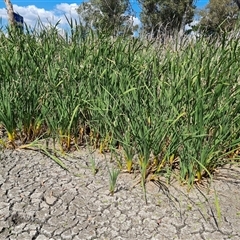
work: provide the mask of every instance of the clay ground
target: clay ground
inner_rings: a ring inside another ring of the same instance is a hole
[[[38,151],[22,150],[6,150],[0,153],[0,239],[33,239],[41,240],[56,239],[84,239],[120,239],[154,239],[158,240],[171,239],[195,239],[217,240],[226,239],[240,239],[240,168],[238,164],[227,166],[218,170],[210,187],[195,187],[189,192],[176,181],[168,185],[163,181],[147,183],[147,196],[148,204],[145,204],[140,183],[132,188],[135,181],[133,174],[120,173],[117,182],[116,191],[113,196],[109,195],[109,178],[107,166],[109,160],[98,154],[89,155],[86,151],[67,157],[64,161],[69,168],[70,172],[63,169],[51,159]],[[91,168],[91,158],[94,158],[99,170],[95,177]]]

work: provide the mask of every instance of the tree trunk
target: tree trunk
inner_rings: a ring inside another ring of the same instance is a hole
[[[14,12],[12,4],[10,0],[4,0],[4,1],[6,5],[8,17],[9,23],[10,26],[13,27],[16,25],[14,17]]]
[[[184,33],[185,33],[186,19],[187,12],[186,11],[188,10],[185,10],[184,15],[183,15],[180,27],[179,34],[180,37],[183,37]]]

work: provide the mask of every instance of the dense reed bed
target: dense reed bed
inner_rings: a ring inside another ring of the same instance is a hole
[[[62,147],[62,151],[68,151],[86,144],[103,152],[108,151],[114,152],[120,149],[123,157],[119,165],[129,172],[140,170],[143,187],[149,173],[158,174],[175,175],[178,179],[191,185],[212,173],[215,168],[224,161],[237,161],[240,141],[240,70],[239,65],[240,43],[238,38],[226,35],[217,39],[203,39],[183,41],[177,49],[171,44],[157,44],[137,38],[125,37],[112,38],[92,33],[84,34],[77,29],[73,29],[70,35],[62,36],[57,33],[57,26],[47,30],[43,29],[37,34],[9,32],[8,36],[1,34],[0,39],[0,122],[2,131],[6,133],[1,140],[1,145],[14,147],[40,139],[51,139]]]

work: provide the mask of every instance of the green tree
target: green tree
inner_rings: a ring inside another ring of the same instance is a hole
[[[108,33],[109,35],[116,36],[122,34],[133,34],[133,31],[138,27],[133,25],[133,21],[130,4],[129,0],[90,0],[87,2],[83,2],[77,10],[82,20],[82,23],[86,26],[104,33]]]
[[[240,0],[234,0],[234,1],[237,5],[240,11]]]
[[[180,31],[184,31],[185,25],[191,23],[193,19],[194,15],[194,8],[195,10],[194,0],[139,0],[142,7],[141,19],[142,25],[142,29],[146,34],[150,34],[154,37],[156,37],[160,34],[167,34],[172,35]]]
[[[209,4],[208,4],[204,10],[200,11],[201,20],[200,21],[198,25],[198,29],[203,33],[206,35],[212,35],[223,32],[228,32],[234,29],[235,29],[236,23],[238,19],[240,7],[240,1],[238,0],[210,0]]]

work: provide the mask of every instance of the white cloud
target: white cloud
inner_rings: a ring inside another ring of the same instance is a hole
[[[139,27],[141,24],[140,19],[136,17],[132,17],[133,23],[134,26],[138,25]]]
[[[4,19],[7,19],[7,13],[5,8],[0,8],[0,17]]]
[[[39,19],[40,19],[42,24],[46,26],[53,25],[55,25],[59,20],[58,28],[61,29],[66,29],[69,27],[67,19],[69,20],[71,19],[78,22],[79,20],[79,16],[76,10],[77,9],[79,5],[76,3],[69,4],[65,3],[60,3],[55,6],[52,10],[47,10],[43,8],[39,8],[34,5],[22,6],[20,6],[13,4],[14,11],[22,16],[23,16],[25,24],[26,24],[31,27],[34,27]],[[2,25],[6,25],[7,23],[8,16],[5,8],[1,8],[3,9],[0,9],[0,20],[2,17]],[[133,17],[132,16],[133,25],[137,25],[140,26],[140,22],[139,18]],[[1,20],[0,23],[1,25]]]
[[[185,30],[191,30],[193,26],[196,26],[199,22],[199,20],[195,20],[189,24],[185,25]]]
[[[64,12],[68,12],[68,13],[72,11],[75,12],[77,11],[75,10],[79,7],[78,6],[76,3],[70,4],[64,3],[60,3],[62,4],[57,4],[56,7],[57,10]]]
[[[25,23],[29,26],[34,27],[37,22],[40,19],[42,23],[46,26],[51,25],[49,24],[55,25],[59,20],[59,27],[64,28],[68,26],[67,22],[66,17],[70,20],[71,17],[74,20],[78,20],[78,15],[76,10],[78,6],[76,3],[70,4],[64,3],[62,3],[57,5],[51,10],[46,10],[43,8],[39,8],[34,5],[31,5],[24,7],[13,4],[14,11],[23,16],[24,20]],[[2,17],[3,21],[3,23],[6,23],[8,18],[7,13],[5,8],[1,8],[3,9],[0,9],[0,17]]]
[[[74,19],[78,20],[79,18],[79,16],[76,10],[78,7],[79,6],[75,3],[71,4],[64,3],[63,3],[56,5],[56,9],[54,10],[55,14],[59,14],[58,13],[63,17],[61,18],[63,22],[67,23],[66,18],[67,17],[69,19]],[[64,15],[67,16],[63,18]]]

